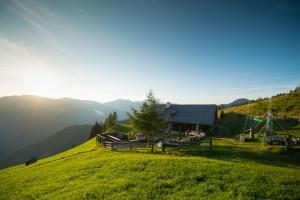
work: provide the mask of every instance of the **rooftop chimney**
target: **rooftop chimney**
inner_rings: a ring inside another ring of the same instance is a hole
[[[168,102],[166,104],[166,108],[170,108],[171,104],[172,103]]]

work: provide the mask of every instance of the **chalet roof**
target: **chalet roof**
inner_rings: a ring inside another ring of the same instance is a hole
[[[159,111],[162,112],[162,115],[166,120],[179,123],[199,124],[200,125],[214,125],[215,122],[217,106],[215,104],[201,105],[194,105],[186,104],[188,105],[170,104],[163,104],[159,105]]]
[[[124,134],[125,133],[114,131],[116,132],[109,133],[107,136],[113,139],[123,141],[128,141],[128,135]]]

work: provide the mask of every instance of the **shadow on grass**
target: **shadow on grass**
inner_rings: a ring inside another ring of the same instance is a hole
[[[167,147],[166,152],[162,152],[160,148],[156,147],[154,152],[150,152],[150,148],[139,148],[132,151],[126,150],[113,150],[120,153],[134,153],[153,154],[157,154],[164,155],[169,154],[181,156],[199,156],[208,158],[212,159],[228,161],[239,163],[248,162],[253,162],[268,165],[284,167],[300,167],[300,147],[293,148],[286,152],[283,146],[269,146],[262,150],[257,148],[259,144],[253,144],[254,146],[250,143],[249,142],[249,146],[242,146],[231,144],[226,146],[222,145],[214,144],[212,150],[208,147],[205,141],[198,145],[193,145],[185,147],[181,147],[178,153],[177,148],[171,147]],[[94,151],[98,150],[96,148],[94,149],[80,152],[65,156],[45,162],[32,165],[32,167],[40,166],[61,160]]]
[[[222,146],[214,145],[211,151],[207,146],[202,147],[201,145],[199,146],[190,147],[180,150],[183,155],[203,156],[203,157],[236,162],[240,162],[249,161],[269,165],[287,167],[300,167],[300,148],[293,148],[287,151],[288,152],[284,151],[284,147],[281,148],[275,147],[277,151],[272,153],[272,146],[269,147],[269,150],[264,150],[256,151],[252,149],[247,147],[231,146]]]
[[[199,156],[214,159],[228,161],[237,162],[235,163],[251,162],[268,165],[283,167],[289,167],[293,168],[296,167],[300,167],[300,147],[293,148],[286,152],[283,146],[269,146],[262,149],[258,149],[260,144],[254,144],[253,148],[249,142],[249,146],[242,146],[231,144],[228,146],[214,144],[212,149],[209,148],[205,142],[204,142],[199,145],[193,145],[185,147],[181,147],[178,152],[176,147],[167,147],[166,152],[162,152],[160,148],[156,147],[154,152],[150,152],[150,148],[136,149],[132,151],[126,150],[115,150],[116,152],[125,153],[132,153],[157,154],[164,155],[168,154],[180,156]]]
[[[72,157],[82,154],[91,152],[96,150],[98,149],[93,149],[91,150],[83,151],[73,154],[66,156],[61,157],[56,159],[41,163],[36,164],[31,167],[35,167],[51,163],[56,161],[61,160]]]

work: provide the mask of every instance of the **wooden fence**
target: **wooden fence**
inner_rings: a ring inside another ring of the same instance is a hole
[[[97,134],[96,139],[97,144],[100,144],[107,148],[109,148],[113,150],[128,149],[131,151],[133,149],[139,148],[143,148],[147,147],[147,143],[139,141],[117,141],[99,134]],[[199,142],[205,137],[205,134],[195,134],[190,136],[184,140],[160,139],[159,137],[156,141],[152,141],[155,143],[159,143],[158,147],[162,147],[163,152],[164,151],[166,146],[167,147],[177,147],[178,151],[180,150],[178,149],[184,146],[188,146]]]
[[[102,143],[104,147],[109,148],[113,149],[111,150],[127,149],[131,150],[137,148],[145,148],[147,145],[147,143],[143,143],[137,142],[127,141],[129,142],[125,141],[127,142],[104,142]]]

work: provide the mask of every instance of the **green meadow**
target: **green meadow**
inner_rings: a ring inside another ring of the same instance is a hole
[[[154,153],[149,153],[149,149],[137,149],[133,152],[125,151],[115,151],[96,146],[94,139],[63,153],[41,160],[29,166],[21,165],[8,168],[0,171],[0,199],[300,199],[300,167],[299,148],[294,149],[289,152],[285,152],[282,146],[265,146],[259,141],[252,143],[234,143],[231,139],[219,138],[213,138],[213,150],[208,149],[208,142],[204,141],[197,145],[181,149],[177,153],[176,149],[167,148],[167,153],[162,153],[157,147]]]

